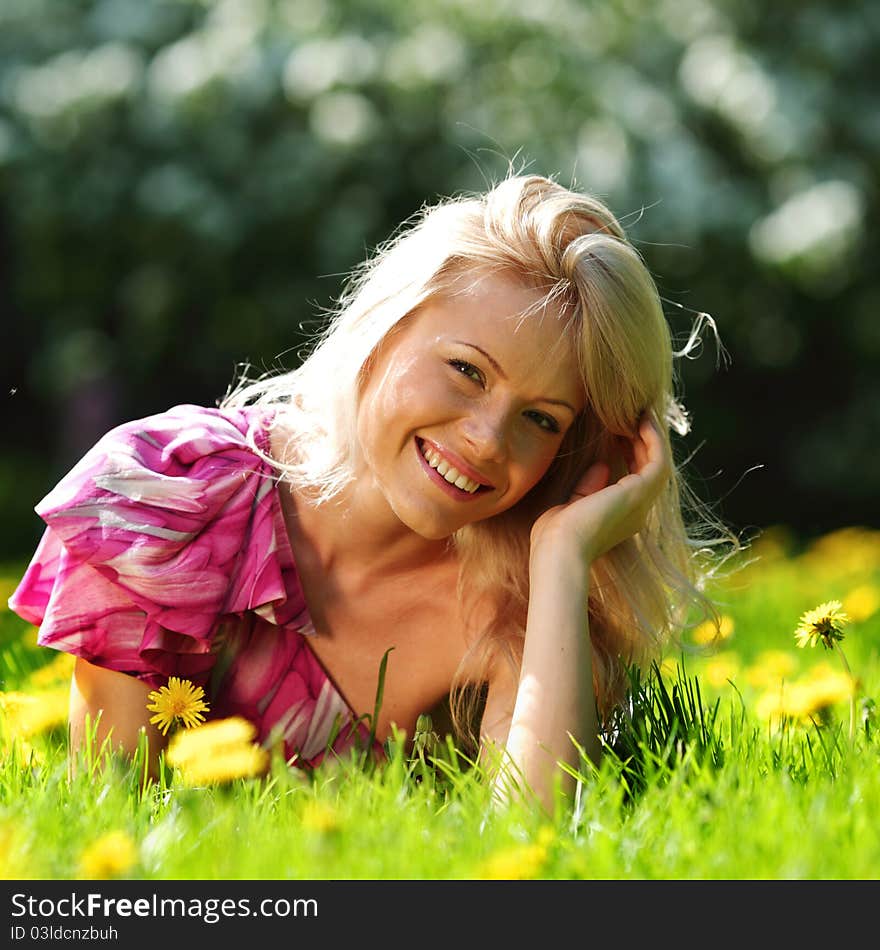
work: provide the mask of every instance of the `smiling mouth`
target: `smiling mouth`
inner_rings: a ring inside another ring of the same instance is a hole
[[[417,437],[417,445],[428,466],[444,479],[449,485],[468,495],[472,495],[492,490],[493,486],[481,483],[472,479],[460,472],[430,445]]]

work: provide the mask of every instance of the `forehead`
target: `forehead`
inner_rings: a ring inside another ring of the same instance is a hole
[[[543,343],[545,348],[572,348],[566,327],[567,323],[558,309],[547,302],[545,293],[510,278],[494,274],[485,274],[462,280],[449,290],[435,296],[422,306],[416,316],[423,332],[445,328],[463,328],[475,333],[493,336],[500,344],[523,345]]]

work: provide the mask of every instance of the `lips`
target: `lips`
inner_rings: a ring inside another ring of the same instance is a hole
[[[481,492],[492,490],[492,486],[477,472],[458,459],[452,459],[447,452],[443,451],[435,444],[426,440],[417,438],[416,442],[424,463],[435,480],[442,481],[443,487],[454,489],[459,496],[472,497]]]

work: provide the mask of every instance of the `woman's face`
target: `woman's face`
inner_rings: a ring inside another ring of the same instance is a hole
[[[543,295],[500,275],[482,277],[467,291],[429,302],[392,334],[379,349],[365,383],[358,412],[358,479],[369,479],[402,523],[428,540],[444,538],[465,525],[501,513],[516,504],[545,474],[570,426],[584,406],[585,396],[573,352],[556,312],[539,309],[521,320],[521,315],[538,304]]]

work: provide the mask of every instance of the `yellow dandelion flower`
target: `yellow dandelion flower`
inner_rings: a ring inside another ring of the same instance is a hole
[[[778,727],[783,720],[790,717],[790,713],[786,704],[786,698],[784,686],[776,689],[768,690],[758,697],[755,706],[756,713],[759,718],[769,722],[774,728]]]
[[[539,874],[545,863],[547,855],[547,847],[540,843],[513,846],[497,852],[485,860],[478,869],[476,876],[481,879],[496,880],[522,880],[533,879]]]
[[[148,695],[149,702],[147,709],[156,714],[148,720],[159,727],[163,735],[167,735],[168,731],[173,723],[178,719],[187,730],[204,721],[204,713],[209,711],[209,706],[204,701],[204,691],[202,687],[196,687],[188,680],[170,676],[167,686],[151,691]]]
[[[138,862],[138,849],[132,838],[124,831],[112,831],[101,836],[84,849],[79,862],[79,877],[89,879],[108,879],[125,875]]]
[[[809,676],[803,683],[804,692],[803,701],[808,706],[811,712],[819,711],[841,703],[849,701],[856,691],[856,682],[852,676],[842,672],[827,670],[818,675],[814,674]]]
[[[18,880],[37,877],[27,860],[27,850],[24,836],[7,820],[0,827],[0,880]]]
[[[0,577],[0,611],[9,611],[8,601],[18,586],[19,579],[6,576]]]
[[[729,680],[733,680],[738,674],[740,667],[739,658],[733,652],[723,652],[705,661],[704,674],[706,681],[716,688],[724,687]]]
[[[863,576],[880,567],[880,531],[856,527],[849,527],[836,530],[814,541],[809,548],[798,560],[807,568],[821,573],[825,581],[832,577],[841,578]]]
[[[735,628],[734,620],[729,615],[722,615],[719,619],[718,624],[711,620],[704,621],[694,628],[692,635],[694,643],[704,645],[726,641],[732,636]]]
[[[745,674],[746,680],[752,687],[773,687],[782,681],[790,678],[797,670],[797,661],[789,652],[778,650],[764,650],[757,656],[755,662],[746,669]]]
[[[556,840],[556,831],[551,825],[545,825],[540,828],[536,837],[536,842],[540,845],[546,848],[551,846]]]
[[[8,734],[20,737],[31,737],[65,725],[67,721],[69,704],[69,689],[65,686],[54,689],[29,692],[14,691],[0,694],[0,711]]]
[[[841,602],[837,600],[832,600],[821,604],[803,614],[795,631],[796,640],[799,647],[814,646],[821,641],[826,650],[833,648],[835,640],[843,640],[842,628],[849,622],[849,617],[844,611]]]
[[[179,770],[182,779],[187,785],[221,784],[240,778],[249,778],[263,774],[268,767],[270,759],[269,752],[253,741],[257,729],[249,722],[241,717],[230,717],[199,726],[173,736],[166,754],[166,761]]]
[[[198,786],[212,784],[225,784],[241,778],[253,778],[264,774],[269,764],[269,753],[258,745],[251,745],[224,749],[211,758],[188,761],[179,766],[181,777],[184,783],[191,786]]]
[[[166,756],[169,764],[176,765],[205,755],[209,755],[219,749],[246,744],[253,741],[257,733],[256,726],[242,717],[234,716],[203,724],[185,732],[175,734],[170,741]]]
[[[840,601],[833,600],[822,604],[810,611],[803,614],[795,634],[799,646],[803,647],[809,644],[813,646],[820,640],[825,648],[835,650],[839,657],[847,676],[852,678],[849,664],[842,649],[836,641],[843,641],[842,629],[850,620]],[[855,732],[856,706],[856,693],[854,688],[850,696],[849,737],[852,742]]]
[[[301,819],[302,827],[320,834],[328,834],[336,831],[343,825],[339,813],[327,803],[315,800],[309,800],[304,807]]]
[[[45,764],[45,756],[42,751],[33,747],[24,739],[18,736],[12,736],[11,738],[7,738],[0,744],[0,748],[4,757],[11,762],[17,757],[17,765],[24,769],[34,768]]]
[[[833,671],[826,664],[793,682],[768,691],[758,700],[756,711],[761,718],[778,722],[784,719],[803,724],[811,723],[818,717],[823,718],[833,706],[852,700],[857,685],[850,674]]]
[[[776,688],[767,691],[758,698],[756,705],[756,712],[759,718],[769,721],[774,728],[778,728],[786,721],[796,724],[808,724],[811,706],[803,683],[799,682],[781,684]]]
[[[72,654],[59,652],[49,663],[31,673],[27,681],[29,686],[40,687],[46,687],[69,681],[74,669],[76,657]]]
[[[29,647],[36,649],[39,647],[42,649],[38,643],[39,627],[35,625],[28,625],[25,630],[22,636],[22,641]]]
[[[734,679],[739,671],[739,662],[737,657],[730,653],[725,653],[706,660],[704,667],[704,677],[709,684],[717,689],[726,685],[728,681]]]
[[[861,622],[869,618],[880,609],[880,590],[876,585],[864,584],[853,589],[844,597],[843,606],[851,620],[855,622]]]

